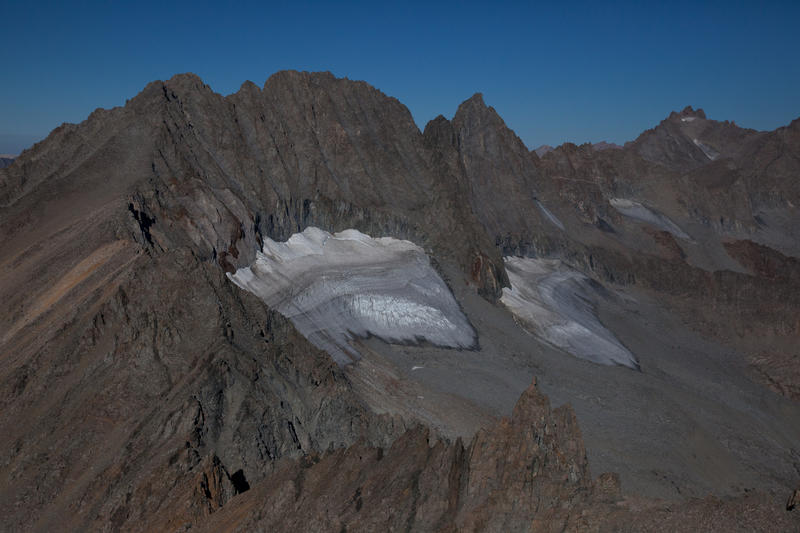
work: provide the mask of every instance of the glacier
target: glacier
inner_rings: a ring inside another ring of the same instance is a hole
[[[599,321],[591,302],[603,297],[603,288],[585,276],[555,260],[531,258],[505,257],[504,261],[511,287],[503,289],[502,303],[512,312],[521,326],[535,336],[577,357],[605,365],[619,365],[638,370],[639,364],[635,356]]]
[[[684,240],[691,241],[691,237],[666,216],[651,209],[638,202],[629,199],[617,198],[612,198],[608,201],[615,209],[623,215],[636,220],[647,223],[660,229],[668,232],[676,237]]]
[[[298,330],[317,347],[329,353],[338,364],[344,365],[359,359],[360,355],[350,342],[355,338],[378,337],[390,343],[413,343],[425,341],[438,346],[461,349],[473,348],[477,345],[476,334],[447,286],[432,266],[424,250],[412,242],[388,237],[374,238],[352,229],[332,234],[315,227],[308,227],[301,233],[294,234],[284,243],[266,238],[253,263],[227,275],[237,286],[257,296],[269,306],[290,319]]]

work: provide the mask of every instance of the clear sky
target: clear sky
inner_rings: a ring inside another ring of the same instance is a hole
[[[0,153],[16,153],[63,122],[81,122],[94,108],[122,105],[151,81],[191,70],[218,92],[229,95],[247,79],[261,85],[270,74],[281,69],[328,70],[339,76],[365,80],[408,106],[420,127],[440,113],[451,118],[460,102],[479,91],[530,147],[565,142],[627,141],[687,104],[704,108],[710,117],[758,129],[773,129],[800,116],[800,2],[654,2],[518,3],[364,2],[336,4],[332,2],[181,2],[172,0],[128,2],[50,2],[3,0],[0,18]]]

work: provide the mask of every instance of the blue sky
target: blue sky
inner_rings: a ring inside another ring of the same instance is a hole
[[[800,2],[632,3],[598,2],[568,3],[396,3],[234,2],[213,4],[177,2],[5,2],[0,11],[0,153],[15,153],[63,122],[81,122],[95,108],[122,105],[150,81],[189,71],[197,73],[216,91],[229,95],[247,79],[261,85],[270,74],[282,69],[329,70],[338,76],[365,80],[408,106],[420,127],[440,113],[451,118],[459,103],[479,91],[530,147],[566,142],[627,141],[687,104],[704,108],[710,117],[758,129],[773,129],[800,116]]]

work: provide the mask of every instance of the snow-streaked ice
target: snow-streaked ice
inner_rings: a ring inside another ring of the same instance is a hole
[[[642,222],[648,223],[662,230],[667,231],[676,237],[685,240],[691,240],[691,237],[666,216],[651,209],[638,202],[632,200],[620,198],[610,198],[609,203],[619,212],[623,215]]]
[[[693,143],[700,148],[707,157],[711,160],[715,160],[721,155],[717,151],[706,144],[702,142],[697,139],[693,139]]]
[[[684,122],[690,122],[694,121],[697,117],[691,116],[689,117],[685,117],[681,118],[681,121]]]
[[[639,368],[636,358],[598,319],[591,302],[602,297],[602,288],[585,276],[556,260],[510,257],[505,257],[504,261],[511,285],[511,289],[505,288],[501,300],[512,312],[524,328],[545,341],[577,357],[605,365],[621,365],[635,369]]]
[[[556,226],[563,231],[565,229],[562,223],[554,214],[544,207],[538,200],[534,200],[534,201],[538,207],[550,222]]]
[[[455,348],[472,348],[476,343],[476,334],[461,310],[449,289],[430,264],[429,258],[420,247],[409,241],[386,237],[374,238],[353,229],[332,234],[311,226],[301,233],[292,235],[285,243],[266,238],[252,265],[227,275],[235,284],[259,297],[268,305],[290,319],[301,333],[315,345],[329,353],[338,364],[346,364],[360,357],[350,343],[353,338],[375,336],[396,343],[426,341],[439,346]]]

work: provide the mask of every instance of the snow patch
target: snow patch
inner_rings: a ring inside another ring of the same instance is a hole
[[[562,223],[554,214],[544,207],[538,200],[534,200],[534,201],[538,207],[549,221],[559,228],[563,231],[565,229]]]
[[[651,209],[638,202],[632,200],[620,198],[610,198],[609,203],[619,212],[623,215],[628,217],[651,225],[668,232],[678,238],[689,241],[691,240],[690,236],[666,216]]]
[[[694,121],[697,117],[690,116],[692,117],[685,117],[681,118],[681,121],[684,122],[690,122]]]
[[[447,286],[431,266],[428,256],[413,242],[386,237],[374,238],[353,229],[331,234],[313,226],[281,243],[266,238],[253,264],[227,275],[235,284],[259,297],[268,305],[290,319],[300,332],[316,346],[326,351],[341,365],[357,360],[359,355],[349,342],[356,337],[365,338],[371,335],[396,343],[426,341],[439,346],[455,348],[470,348],[474,346],[476,335]]]
[[[563,265],[560,261],[528,258],[506,257],[504,261],[512,289],[504,288],[501,301],[507,306],[528,331],[547,342],[577,357],[605,365],[620,365],[635,369],[639,368],[637,358],[598,320],[591,302],[602,297],[604,289],[585,276]]]
[[[707,157],[711,160],[715,160],[720,156],[719,152],[702,142],[697,139],[693,139],[693,143],[700,148]]]

